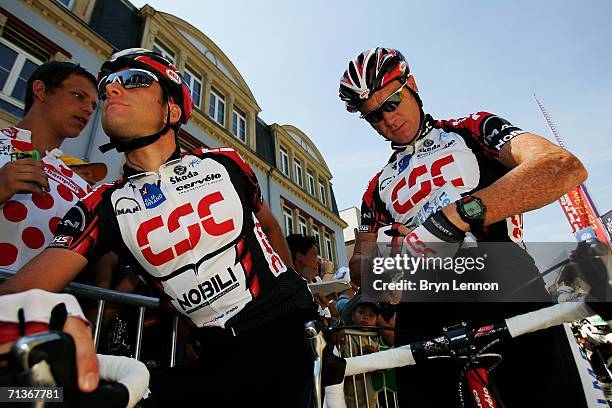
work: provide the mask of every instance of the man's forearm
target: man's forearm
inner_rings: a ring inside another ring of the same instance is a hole
[[[55,248],[45,250],[31,260],[18,271],[16,275],[0,286],[0,295],[20,292],[34,288],[41,289],[51,292],[58,292],[64,289],[87,264],[87,258],[68,250]]]
[[[487,207],[485,225],[489,225],[514,215],[540,208],[555,201],[572,188],[584,181],[587,175],[586,171],[580,162],[572,155],[566,152],[562,152],[526,161],[511,170],[492,185],[473,193],[473,196],[480,198]],[[465,231],[469,230],[469,226],[462,221],[453,204],[442,210],[452,223]]]

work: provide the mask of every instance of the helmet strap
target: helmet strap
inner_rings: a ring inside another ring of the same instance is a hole
[[[168,103],[167,108],[167,116],[166,123],[161,130],[151,135],[140,137],[135,137],[127,139],[120,139],[110,136],[111,140],[110,142],[100,146],[99,149],[102,153],[115,149],[119,152],[127,152],[147,146],[155,142],[171,128],[175,129],[175,134],[177,129],[175,125],[170,125],[170,107]]]

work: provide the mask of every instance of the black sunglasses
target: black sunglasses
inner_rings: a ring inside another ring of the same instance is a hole
[[[383,118],[383,112],[391,112],[395,111],[401,102],[403,98],[401,92],[402,88],[408,84],[406,80],[397,90],[390,95],[376,108],[360,116],[363,120],[364,119],[371,124],[380,122]]]
[[[105,100],[107,96],[106,91],[107,86],[114,82],[118,82],[126,89],[131,89],[151,86],[153,82],[158,82],[157,76],[151,72],[141,69],[132,68],[116,72],[108,75],[101,80],[98,85],[98,98],[101,100]]]

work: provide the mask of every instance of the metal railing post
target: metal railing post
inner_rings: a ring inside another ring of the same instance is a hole
[[[94,342],[95,350],[97,351],[98,350],[98,346],[101,329],[104,317],[105,301],[106,300],[100,299],[98,303],[97,315],[95,325],[93,339],[94,337]]]
[[[172,332],[170,358],[170,367],[174,367],[175,366],[176,358],[177,340],[178,334],[178,318],[176,315],[173,319],[172,328]]]
[[[135,351],[135,359],[140,360],[140,357],[142,345],[142,339],[144,326],[144,322],[145,306],[139,307],[139,312],[137,326],[136,340]]]

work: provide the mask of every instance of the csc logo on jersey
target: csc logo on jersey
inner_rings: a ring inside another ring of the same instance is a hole
[[[429,170],[426,164],[421,165],[414,168],[407,177],[402,178],[394,187],[391,194],[391,198],[394,210],[401,214],[405,214],[413,208],[422,200],[426,198],[432,191],[432,183],[438,187],[442,187],[448,180],[445,179],[442,169],[454,162],[454,157],[449,154],[433,162]],[[465,186],[463,178],[459,177],[449,181],[456,187]],[[421,177],[420,185],[417,191],[410,194],[417,181]],[[406,200],[400,201],[400,197],[409,196]],[[408,191],[401,191],[405,189]]]
[[[214,236],[220,236],[225,234],[234,230],[234,223],[232,219],[229,219],[219,222],[212,215],[210,207],[215,204],[223,202],[224,198],[220,191],[216,191],[203,197],[199,202],[195,211],[191,203],[184,204],[174,209],[169,215],[166,221],[159,215],[140,224],[137,231],[137,242],[144,257],[151,265],[156,266],[162,265],[196,247],[201,237],[202,227],[207,234]],[[171,233],[181,228],[180,219],[195,212],[196,210],[201,222],[186,227],[188,237],[168,248],[156,253],[151,249],[149,237],[152,232],[163,233],[164,230],[159,231],[164,227],[167,232]]]

